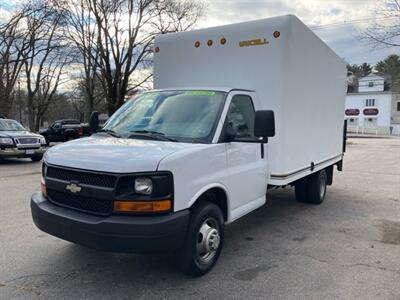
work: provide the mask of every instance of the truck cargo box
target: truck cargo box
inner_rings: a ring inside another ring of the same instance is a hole
[[[270,109],[275,112],[276,134],[268,143],[269,158],[271,174],[271,184],[282,185],[292,182],[322,165],[330,165],[342,159],[343,128],[346,86],[346,67],[344,61],[339,57],[303,23],[296,16],[289,15],[261,20],[194,31],[162,35],[156,39],[154,61],[154,89],[182,88],[193,87],[213,89],[220,87],[227,89],[246,89],[255,91],[262,109]]]

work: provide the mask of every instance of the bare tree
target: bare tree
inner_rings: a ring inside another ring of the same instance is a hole
[[[94,82],[96,75],[102,84],[108,105],[108,111],[110,115],[123,104],[125,97],[129,91],[137,88],[148,80],[152,75],[148,75],[133,84],[131,77],[133,73],[150,67],[152,56],[151,48],[156,34],[185,30],[193,26],[201,14],[203,9],[202,1],[184,0],[73,0],[67,1],[57,0],[57,5],[67,12],[70,34],[82,56],[88,99],[92,95]]]
[[[86,103],[83,107],[79,104],[79,109],[85,109],[87,114],[95,109],[95,108],[104,97],[104,95],[99,96],[98,81],[99,83],[98,63],[97,63],[99,55],[96,39],[97,39],[97,29],[94,22],[94,18],[90,9],[90,2],[86,0],[65,1],[61,0],[54,0],[53,3],[62,14],[64,18],[66,32],[69,40],[73,43],[74,47],[80,55],[77,58],[77,62],[82,66],[82,73],[78,80],[79,94],[83,96]],[[85,110],[79,112],[85,114]]]
[[[21,23],[23,18],[24,12],[15,13],[5,24],[0,24],[0,115],[9,115],[13,102],[12,94],[19,75],[24,62],[22,54],[28,46],[27,39],[25,32],[21,31]]]
[[[369,43],[376,47],[380,46],[389,47],[396,47],[400,46],[400,0],[378,0],[376,4],[377,4],[376,13],[377,16],[374,23],[365,30],[362,35],[362,39],[365,39]]]
[[[26,82],[27,96],[27,101],[29,116],[29,126],[31,130],[38,130],[43,117],[54,98],[58,88],[62,82],[64,73],[65,66],[72,62],[71,56],[66,45],[64,44],[59,31],[62,16],[55,10],[44,2],[37,1],[29,4],[30,8],[30,13],[24,17],[25,24],[25,28],[28,38],[28,47],[23,51],[24,65],[24,73]]]
[[[75,112],[79,115],[82,122],[88,119],[92,111],[96,111],[103,112],[107,111],[106,101],[103,88],[99,79],[96,75],[92,78],[88,79],[83,72],[77,77],[73,78],[73,87],[70,93],[70,100]],[[88,96],[88,86],[90,89],[90,101],[89,103]]]

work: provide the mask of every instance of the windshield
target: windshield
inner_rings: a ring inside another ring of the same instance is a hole
[[[25,129],[21,124],[14,120],[0,120],[0,131],[24,131]]]
[[[210,142],[226,97],[226,93],[214,91],[192,91],[162,91],[148,92],[138,96],[125,104],[112,116],[105,126],[103,130],[111,132],[119,136],[124,137],[140,138],[146,136],[162,136],[171,140],[186,142]]]

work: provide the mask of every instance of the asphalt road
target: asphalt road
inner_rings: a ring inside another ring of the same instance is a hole
[[[218,263],[212,272],[201,278],[188,278],[176,271],[171,256],[146,256],[103,253],[81,247],[58,239],[41,232],[33,224],[30,216],[29,199],[32,192],[38,189],[40,180],[40,163],[33,163],[27,160],[11,160],[0,165],[0,299],[220,299],[400,299],[400,139],[352,139],[345,157],[344,172],[335,172],[334,185],[329,188],[326,200],[321,206],[316,206],[297,203],[292,189],[273,191],[268,196],[267,205],[227,227],[225,247]]]

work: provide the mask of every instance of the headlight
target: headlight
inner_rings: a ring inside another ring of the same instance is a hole
[[[134,186],[135,192],[139,194],[147,195],[151,195],[153,191],[153,184],[151,179],[147,177],[139,177],[135,179]]]
[[[0,138],[0,144],[12,145],[14,144],[12,139],[10,138]]]
[[[46,143],[46,139],[43,137],[40,138],[40,143],[43,145],[47,144]]]

